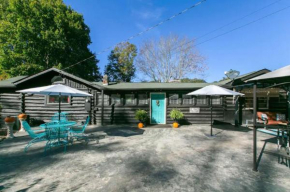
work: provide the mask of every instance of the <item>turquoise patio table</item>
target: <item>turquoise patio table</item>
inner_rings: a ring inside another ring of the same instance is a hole
[[[61,129],[65,131],[69,131],[69,127],[74,126],[72,125],[78,124],[74,121],[67,121],[65,122],[55,122],[51,123],[41,124],[40,127],[46,129],[58,129],[58,134],[60,138],[60,131]]]

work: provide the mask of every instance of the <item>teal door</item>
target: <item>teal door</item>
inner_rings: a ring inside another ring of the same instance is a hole
[[[151,123],[154,124],[165,124],[165,94],[163,93],[151,93]]]

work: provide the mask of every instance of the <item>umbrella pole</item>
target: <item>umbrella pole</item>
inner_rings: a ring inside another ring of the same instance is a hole
[[[58,110],[59,116],[59,122],[60,124],[60,120],[61,106],[61,93],[59,93],[59,112]],[[58,142],[60,142],[60,127],[58,127]]]
[[[58,110],[59,114],[59,121],[60,123],[60,119],[61,107],[61,93],[59,93],[59,112]]]
[[[211,136],[213,136],[213,132],[212,128],[213,124],[212,119],[212,99],[210,95],[210,100],[211,108],[210,106],[211,110]]]

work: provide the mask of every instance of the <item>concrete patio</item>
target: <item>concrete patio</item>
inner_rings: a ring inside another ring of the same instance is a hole
[[[276,140],[271,136],[258,132],[258,154],[262,151],[259,164],[259,172],[252,172],[252,130],[247,128],[237,128],[227,125],[220,125],[214,129],[215,137],[207,137],[209,126],[192,125],[184,126],[179,129],[163,128],[157,128],[153,127],[140,130],[132,127],[90,127],[87,131],[100,137],[99,143],[92,141],[87,145],[77,142],[67,148],[67,153],[63,153],[63,148],[54,149],[47,154],[43,153],[45,142],[39,143],[31,147],[26,155],[23,150],[30,138],[26,135],[16,133],[17,138],[10,140],[5,140],[0,143],[0,191],[102,191],[106,192],[114,191],[218,191],[290,191],[290,180],[289,158],[283,153],[279,154],[276,150]]]

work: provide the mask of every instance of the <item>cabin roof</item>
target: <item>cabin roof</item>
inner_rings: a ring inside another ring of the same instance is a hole
[[[55,68],[51,68],[49,69],[48,69],[44,71],[38,73],[34,75],[28,76],[24,77],[26,78],[20,79],[14,82],[15,85],[17,85],[27,81],[33,79],[42,75],[53,71],[58,73],[67,77],[69,77],[86,85],[92,86],[98,88],[98,89],[102,89],[103,88],[97,85],[95,85],[91,82],[76,76],[61,70]]]
[[[201,88],[208,85],[212,84],[217,85],[222,85],[224,84],[218,83],[142,83],[144,82],[138,83],[137,82],[131,83],[124,82],[116,83],[110,83],[109,85],[105,86],[101,83],[103,82],[95,82],[94,84],[101,86],[104,86],[105,90],[153,90],[164,90],[162,89],[171,90],[180,90],[184,89]]]
[[[204,87],[208,85],[217,85],[227,87],[231,87],[233,81],[229,79],[214,83],[156,83],[152,82],[148,83],[147,82],[143,83],[135,82],[130,83],[124,82],[117,83],[111,82],[106,86],[101,82],[91,82],[71,74],[55,68],[51,68],[41,72],[34,75],[28,76],[19,76],[12,78],[6,80],[0,81],[0,88],[16,88],[20,84],[27,81],[32,80],[35,78],[50,72],[56,72],[60,74],[71,78],[86,85],[99,89],[104,90],[177,90],[192,89],[196,89]],[[247,80],[264,74],[269,72],[268,68],[252,72],[237,77],[234,81],[243,82]]]
[[[15,82],[16,82],[23,79],[27,77],[28,76],[18,76],[4,80],[0,81],[0,88],[14,88],[16,87],[14,83]]]

